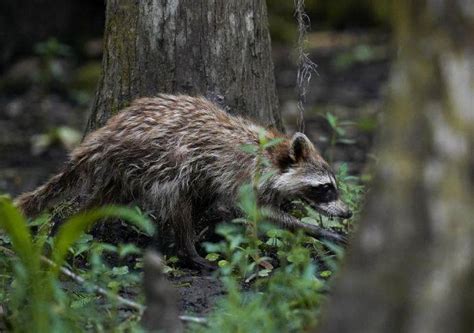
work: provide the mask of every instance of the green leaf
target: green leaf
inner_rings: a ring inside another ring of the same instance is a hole
[[[206,251],[211,252],[220,252],[221,248],[221,245],[219,244],[217,244],[206,242],[202,245],[205,247]]]
[[[239,206],[245,214],[250,220],[254,220],[254,219],[258,214],[258,209],[256,197],[251,184],[246,184],[241,187],[239,193]]]
[[[60,227],[56,237],[52,254],[53,260],[58,267],[55,268],[55,274],[64,261],[68,250],[80,237],[83,233],[91,227],[94,223],[100,219],[110,217],[119,218],[129,222],[142,230],[149,235],[152,235],[154,231],[154,227],[148,219],[135,210],[128,208],[113,206],[108,206],[78,214],[69,219]]]
[[[339,136],[345,136],[346,134],[346,133],[345,129],[344,129],[340,127],[335,127],[334,129]]]
[[[82,297],[79,299],[72,302],[71,301],[70,307],[73,309],[77,309],[82,308],[86,305],[90,303],[94,300],[94,297],[86,296],[87,297]]]
[[[331,276],[332,274],[332,272],[328,270],[324,270],[326,271],[323,271],[320,273],[320,277],[325,278],[327,278]]]
[[[258,135],[259,141],[259,143],[261,147],[263,147],[268,143],[267,136],[267,132],[266,130],[261,128],[259,131],[259,137]]]
[[[338,177],[340,177],[344,175],[347,175],[348,171],[348,164],[346,163],[342,163],[339,168],[338,171]]]
[[[267,149],[273,146],[277,145],[285,140],[284,138],[275,138],[265,143],[263,146],[264,149]]]
[[[218,266],[221,267],[225,267],[229,265],[229,262],[226,260],[222,260],[218,261]]]
[[[275,237],[281,237],[282,233],[282,230],[280,229],[270,229],[272,230],[268,230],[266,234],[267,236],[272,238]]]
[[[261,176],[261,177],[259,181],[261,185],[263,183],[264,183],[268,180],[277,173],[274,171],[270,171],[265,173]]]
[[[39,269],[39,256],[34,247],[30,231],[27,225],[26,220],[19,211],[13,204],[10,198],[5,196],[0,196],[0,227],[4,229],[8,235],[12,243],[14,250],[26,267],[30,269]]]
[[[333,129],[337,128],[337,119],[334,115],[329,112],[326,113],[326,118],[329,124]]]
[[[326,240],[322,241],[321,242],[333,252],[334,252],[337,257],[341,259],[343,258],[344,254],[344,250],[342,247],[331,242]]]
[[[179,262],[179,258],[176,256],[172,256],[166,259],[167,264],[168,263],[172,263],[175,264]]]
[[[91,243],[93,240],[93,236],[89,234],[82,234],[78,240],[77,243],[80,244],[91,244]]]
[[[0,234],[0,244],[11,244],[11,242],[10,238],[7,234],[1,233]]]
[[[272,270],[270,269],[262,269],[264,270],[261,270],[258,272],[258,276],[261,277],[266,277],[270,275],[268,274],[270,274]]]
[[[122,266],[118,267],[113,267],[112,272],[113,275],[118,276],[128,274],[129,272],[128,266]]]
[[[258,146],[257,146],[253,144],[244,144],[242,145],[241,146],[241,150],[247,153],[254,155],[258,153]]]
[[[21,264],[15,262],[14,267],[17,286],[13,287],[18,291],[20,289],[27,290],[27,294],[17,295],[18,299],[21,303],[29,304],[21,310],[26,311],[29,321],[27,325],[34,331],[49,332],[50,324],[48,315],[44,315],[44,304],[52,297],[52,293],[50,280],[46,278],[41,269],[40,260],[40,250],[35,246],[26,220],[20,212],[14,205],[10,198],[5,196],[0,196],[0,228],[4,229],[8,235],[11,241],[13,249],[20,260]]]
[[[66,149],[70,150],[80,143],[82,136],[82,134],[78,131],[72,128],[64,126],[63,126],[56,128],[56,136],[59,142],[60,140],[61,144],[63,144]]]
[[[212,262],[217,260],[220,256],[218,253],[210,253],[206,255],[205,259],[206,259]]]
[[[174,271],[175,269],[167,265],[164,265],[163,268],[163,272],[164,274],[168,274]]]
[[[112,253],[117,253],[118,249],[117,246],[111,244],[105,243],[99,243],[98,245],[97,243],[97,248],[101,249],[100,250],[100,252],[106,251]]]
[[[141,252],[141,251],[136,245],[132,244],[120,244],[118,249],[118,253],[121,258],[131,254],[140,254]]]
[[[324,217],[322,219],[322,224],[324,228],[337,228],[342,227],[340,219]]]
[[[245,225],[249,223],[248,219],[244,218],[236,218],[231,221],[231,222],[237,224],[241,224]]]
[[[272,246],[277,247],[281,247],[283,244],[283,242],[277,238],[273,237],[271,238],[269,238],[266,242],[266,244]]]
[[[107,285],[108,288],[114,290],[118,290],[116,289],[120,288],[120,282],[113,280],[115,281],[110,281]]]
[[[28,223],[28,224],[30,227],[35,226],[41,226],[45,224],[50,222],[50,217],[46,214],[44,214],[42,215]]]

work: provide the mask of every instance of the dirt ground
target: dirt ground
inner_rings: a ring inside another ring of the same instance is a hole
[[[383,105],[383,99],[390,68],[390,49],[385,35],[366,33],[326,33],[314,33],[309,36],[310,56],[318,66],[318,73],[313,76],[307,98],[305,117],[305,131],[326,156],[330,156],[336,168],[342,162],[347,163],[351,173],[362,174],[366,163],[371,157],[370,150]],[[2,75],[0,89],[0,193],[8,193],[13,197],[22,192],[34,189],[60,168],[68,154],[67,144],[72,134],[80,136],[87,117],[89,100],[79,101],[60,87],[44,87],[27,75],[38,68],[34,67],[35,59],[21,59]],[[182,276],[170,278],[179,291],[181,308],[185,313],[206,314],[215,301],[223,292],[222,287],[215,278],[190,270],[182,269]],[[297,114],[295,85],[296,69],[292,60],[293,50],[286,47],[274,45],[274,61],[278,95],[288,133],[295,131]],[[332,151],[330,147],[334,133],[326,119],[328,111],[341,121],[345,131]],[[65,70],[72,70],[81,64],[66,64]],[[60,128],[67,129],[61,133]]]

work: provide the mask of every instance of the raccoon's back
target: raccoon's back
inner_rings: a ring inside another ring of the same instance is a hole
[[[216,105],[204,98],[185,96],[160,95],[159,97],[138,99],[130,106],[109,120],[104,127],[90,134],[85,140],[80,150],[95,152],[88,155],[89,163],[96,171],[98,164],[102,166],[96,178],[109,177],[104,172],[114,173],[116,178],[140,187],[155,181],[203,184],[211,182],[210,187],[237,187],[240,180],[248,177],[253,167],[253,157],[241,150],[242,144],[256,144],[261,128],[249,121],[227,114]]]
[[[127,108],[114,117],[102,128],[88,136],[84,142],[84,146],[94,146],[103,145],[104,154],[120,154],[125,150],[132,155],[123,155],[132,159],[136,157],[134,153],[147,155],[151,153],[162,156],[167,155],[178,161],[183,161],[187,158],[195,159],[201,157],[206,159],[210,156],[221,159],[230,154],[236,157],[242,153],[241,146],[245,144],[257,144],[260,127],[247,120],[230,115],[211,102],[203,98],[186,96],[161,95],[154,98],[141,98],[133,102],[131,106]]]
[[[245,143],[250,141],[254,142],[257,140],[260,127],[249,121],[242,118],[230,115],[224,111],[218,106],[204,98],[181,95],[161,95],[153,98],[141,98],[133,102],[131,106],[110,120],[110,126],[121,134],[126,134],[127,130],[134,135],[141,136],[145,139],[168,138],[175,136],[186,141],[197,140],[203,137],[222,144],[228,143],[233,146],[237,142]]]

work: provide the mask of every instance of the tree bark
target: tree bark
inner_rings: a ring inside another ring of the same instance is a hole
[[[470,0],[409,1],[393,1],[395,30],[399,52],[399,57],[393,71],[390,106],[382,129],[377,177],[367,203],[365,213],[349,250],[347,261],[333,287],[334,292],[318,332],[430,332],[473,332],[474,326],[474,140],[474,3]]]
[[[150,0],[144,1],[122,0],[107,0],[103,66],[103,73],[87,127],[87,132],[103,125],[108,118],[130,103],[134,99],[141,96],[152,96],[158,93],[177,93],[221,96],[225,98],[223,102],[231,113],[253,118],[263,125],[270,125],[282,129],[282,122],[277,103],[265,0],[204,1],[186,0]]]

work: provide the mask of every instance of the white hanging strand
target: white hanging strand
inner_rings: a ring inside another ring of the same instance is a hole
[[[298,108],[298,113],[297,126],[300,132],[304,132],[304,105],[310,82],[313,72],[317,73],[316,69],[317,65],[310,59],[308,53],[305,52],[306,35],[310,27],[310,20],[305,11],[304,4],[304,0],[294,0],[295,10],[295,14],[298,26],[298,40],[297,44],[298,62],[297,80],[298,102],[297,106]]]

